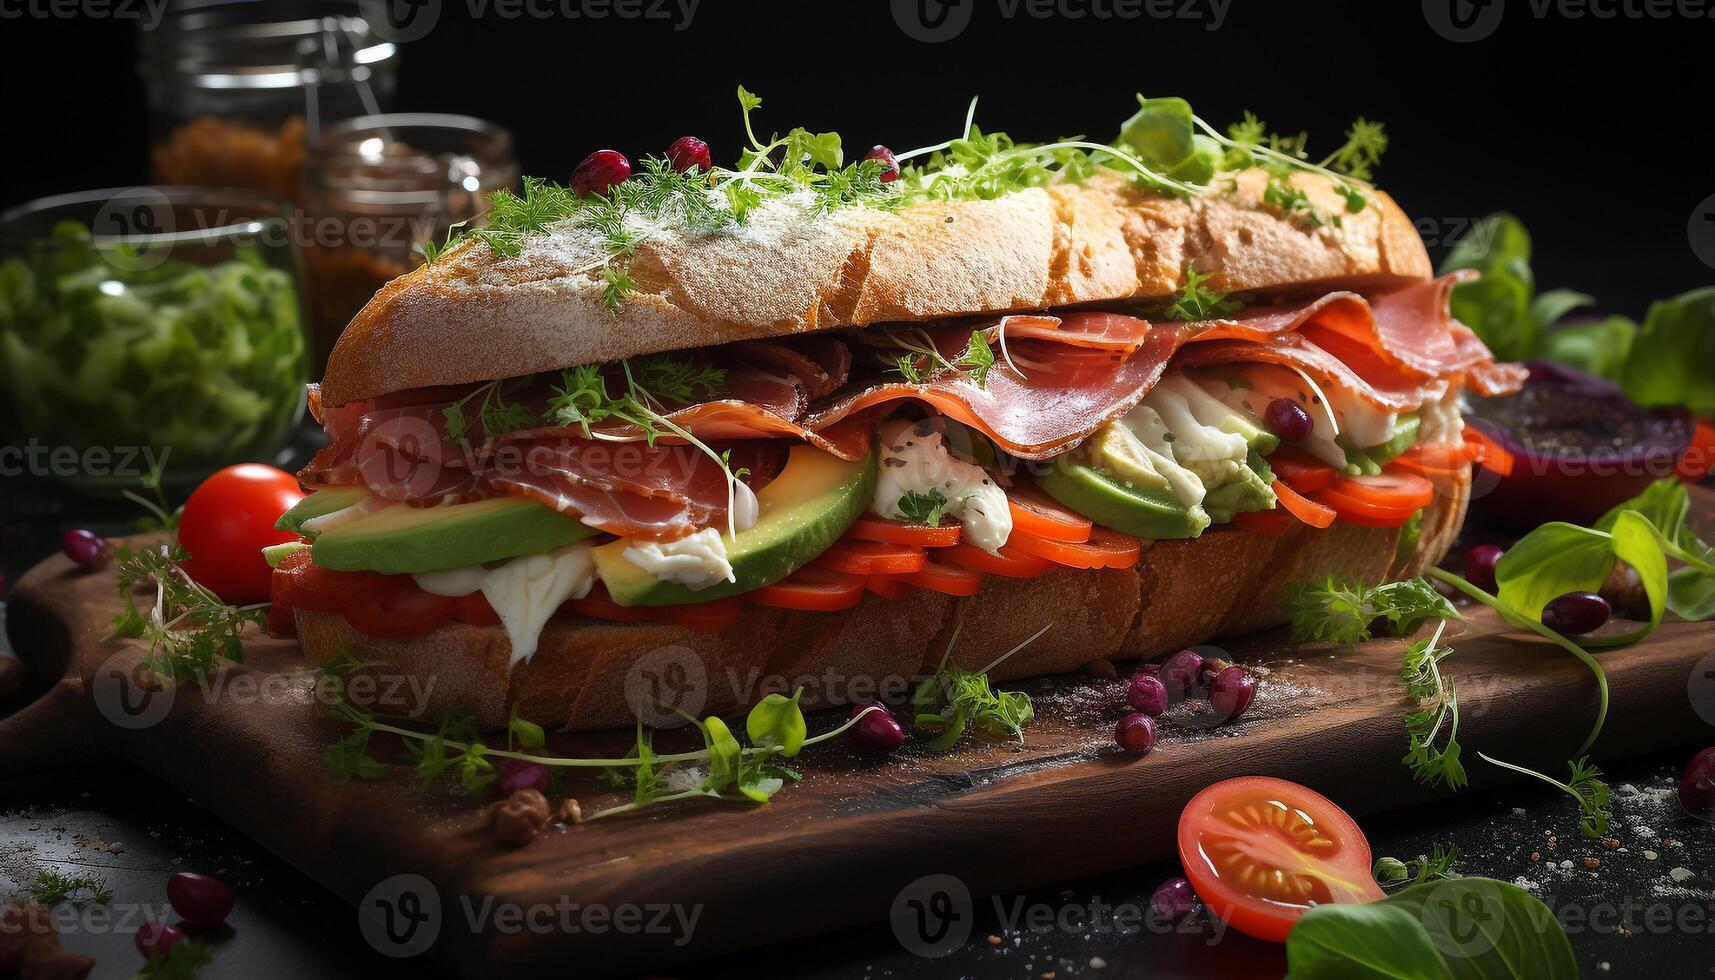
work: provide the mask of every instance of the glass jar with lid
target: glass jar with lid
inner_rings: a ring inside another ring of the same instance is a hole
[[[398,46],[375,33],[352,0],[212,0],[174,7],[156,28],[140,34],[140,70],[147,84],[151,137],[151,174],[156,183],[242,187],[293,200],[297,198],[306,146],[316,141],[320,127],[340,119],[381,112],[391,104],[395,86]]]

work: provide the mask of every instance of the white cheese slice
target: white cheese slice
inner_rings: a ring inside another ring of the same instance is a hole
[[[490,569],[480,566],[412,575],[416,583],[426,591],[439,595],[466,596],[480,590],[500,619],[511,644],[509,669],[531,658],[539,645],[540,633],[561,604],[569,599],[586,597],[596,579],[591,543],[584,541],[541,554],[518,557]]]

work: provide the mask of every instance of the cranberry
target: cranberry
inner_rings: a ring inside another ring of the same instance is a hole
[[[550,783],[550,770],[546,765],[514,759],[502,759],[497,767],[497,778],[490,784],[489,793],[494,799],[508,799],[514,792],[529,789],[546,794]]]
[[[1688,765],[1678,790],[1680,802],[1688,814],[1702,820],[1715,821],[1715,746],[1699,752]]]
[[[1573,636],[1591,633],[1607,623],[1611,616],[1610,602],[1598,594],[1587,592],[1569,592],[1549,601],[1542,611],[1542,623],[1562,635]]]
[[[860,748],[872,751],[890,752],[901,746],[905,740],[905,733],[901,725],[882,701],[872,699],[853,705],[852,717],[863,716],[850,731],[851,741]],[[864,714],[870,708],[878,709]]]
[[[1127,753],[1140,756],[1148,754],[1154,747],[1157,731],[1155,721],[1150,717],[1138,711],[1127,715],[1118,722],[1115,729],[1115,740],[1119,747]]]
[[[1187,879],[1183,877],[1174,877],[1163,882],[1152,894],[1149,900],[1149,909],[1159,920],[1176,921],[1190,914],[1194,908],[1195,894]]]
[[[569,187],[576,196],[583,197],[606,194],[612,186],[626,181],[631,175],[631,167],[626,157],[614,150],[604,149],[590,154],[573,169]]]
[[[674,141],[667,149],[666,157],[674,169],[682,173],[694,167],[704,171],[711,170],[712,160],[709,145],[703,140],[690,136],[683,136]]]
[[[1159,677],[1140,671],[1131,678],[1126,697],[1127,702],[1138,711],[1152,717],[1161,715],[1167,708],[1169,704],[1167,687]]]
[[[1491,544],[1481,544],[1468,549],[1463,556],[1464,578],[1479,588],[1492,593],[1498,589],[1495,574],[1496,565],[1505,553],[1499,546]]]
[[[1255,676],[1243,667],[1234,665],[1226,667],[1217,674],[1209,686],[1209,699],[1220,719],[1229,721],[1239,717],[1247,710],[1253,699],[1258,685]]]
[[[146,959],[164,955],[179,941],[184,938],[184,932],[176,926],[165,923],[149,922],[140,927],[134,935],[134,942],[138,950]]]
[[[221,923],[233,909],[234,898],[229,888],[216,878],[196,873],[182,872],[171,876],[167,886],[167,895],[172,908],[188,923],[198,926],[212,926]]]
[[[1269,403],[1265,410],[1264,421],[1268,429],[1281,438],[1290,442],[1301,442],[1309,438],[1313,431],[1313,420],[1306,410],[1295,400],[1286,398],[1276,398]]]
[[[61,541],[62,552],[76,564],[92,570],[104,567],[111,560],[112,550],[105,540],[92,532],[84,529],[72,529],[63,533]]]
[[[1189,698],[1195,692],[1197,681],[1204,660],[1196,651],[1187,649],[1179,651],[1171,656],[1163,663],[1160,676],[1173,703]]]
[[[7,581],[3,573],[0,573],[0,601],[4,601],[7,591]]]
[[[864,154],[864,160],[878,160],[882,162],[885,168],[880,177],[880,181],[884,183],[894,181],[899,177],[900,168],[896,156],[887,146],[877,144]]]

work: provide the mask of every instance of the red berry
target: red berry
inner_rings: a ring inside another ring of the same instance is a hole
[[[1153,893],[1148,903],[1150,912],[1160,920],[1175,921],[1189,914],[1194,908],[1195,894],[1187,879],[1183,877],[1175,877],[1163,882]]]
[[[604,149],[593,152],[576,166],[571,174],[570,188],[574,194],[580,197],[606,194],[612,186],[626,181],[631,175],[631,167],[626,157],[614,150]]]
[[[1466,551],[1463,558],[1464,576],[1467,581],[1481,589],[1493,593],[1497,591],[1496,566],[1505,553],[1502,548],[1493,544],[1483,544],[1472,547]]]
[[[1203,662],[1202,656],[1193,650],[1186,649],[1175,653],[1164,662],[1161,668],[1160,677],[1172,702],[1176,703],[1192,696],[1195,691]]]
[[[84,529],[72,529],[63,533],[61,540],[62,552],[75,563],[88,569],[94,570],[104,567],[111,558],[112,550],[105,540],[92,532]]]
[[[1227,666],[1216,675],[1209,688],[1209,699],[1218,716],[1223,720],[1229,721],[1242,715],[1253,700],[1258,685],[1255,676],[1241,666]]]
[[[682,173],[694,167],[704,171],[711,169],[712,161],[709,145],[703,140],[690,136],[683,136],[674,141],[667,149],[666,156],[669,162],[675,170]]]
[[[1269,403],[1265,411],[1264,420],[1266,426],[1279,437],[1290,442],[1300,442],[1309,438],[1313,430],[1313,420],[1304,408],[1295,400],[1284,398],[1276,398]]]
[[[167,896],[172,907],[186,921],[195,926],[212,926],[221,923],[233,909],[234,896],[225,884],[212,877],[195,873],[183,872],[171,876],[167,886]]]
[[[134,942],[138,950],[146,959],[165,955],[178,941],[184,938],[184,932],[176,926],[161,922],[149,922],[140,927],[134,935]]]
[[[865,160],[878,160],[882,162],[885,168],[880,177],[880,181],[884,183],[893,181],[898,178],[900,169],[898,161],[894,153],[888,147],[878,144],[870,149],[864,156]]]
[[[905,731],[884,703],[878,700],[871,699],[853,705],[851,716],[855,718],[862,716],[849,732],[852,741],[860,748],[873,751],[890,752],[900,747],[905,740]]]
[[[1152,750],[1156,740],[1156,725],[1153,719],[1140,712],[1134,712],[1121,719],[1116,726],[1115,733],[1116,744],[1127,753],[1140,756],[1146,755]]]
[[[1715,821],[1715,746],[1699,752],[1688,765],[1678,791],[1679,798],[1684,809],[1691,816],[1708,821]]]
[[[1159,716],[1167,709],[1169,702],[1168,690],[1160,677],[1149,673],[1139,672],[1132,677],[1127,692],[1127,701],[1132,707],[1148,716]]]
[[[490,786],[490,795],[496,799],[506,800],[516,791],[530,789],[547,794],[551,773],[546,765],[514,759],[503,759],[496,768],[497,777]]]
[[[1576,636],[1591,633],[1607,623],[1611,616],[1611,607],[1608,601],[1598,594],[1587,592],[1570,592],[1559,596],[1547,603],[1542,612],[1542,623],[1565,636]]]

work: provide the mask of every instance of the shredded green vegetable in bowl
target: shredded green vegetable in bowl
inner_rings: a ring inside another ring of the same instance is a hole
[[[223,248],[223,260],[206,266],[175,258],[143,271],[127,271],[102,255],[86,226],[62,221],[49,238],[0,263],[0,373],[12,413],[26,435],[56,446],[153,449],[170,473],[189,474],[272,452],[301,415],[308,363],[296,286],[291,272],[266,264],[259,245],[244,242]]]

